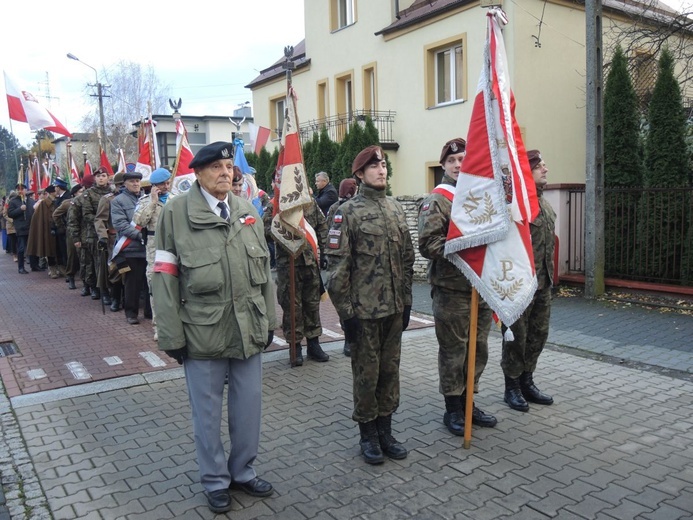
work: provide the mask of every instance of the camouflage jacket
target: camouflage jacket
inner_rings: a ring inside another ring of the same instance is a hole
[[[309,224],[313,227],[317,236],[318,244],[318,251],[323,252],[327,234],[327,226],[325,216],[319,208],[316,201],[314,199],[309,209],[304,210],[304,217]],[[317,261],[311,248],[306,245],[304,249],[300,252],[295,259],[295,265],[316,265]],[[285,267],[289,265],[289,252],[282,246],[280,242],[276,241],[275,255],[278,267],[283,266]]]
[[[83,197],[75,197],[70,200],[70,206],[68,210],[67,223],[67,235],[71,238],[73,242],[79,242],[86,241],[86,234],[82,233],[87,231],[82,227],[82,211]]]
[[[540,213],[530,225],[530,229],[538,288],[538,290],[544,289],[553,285],[555,238],[555,228],[556,214],[548,201],[544,198],[540,189],[537,190]]]
[[[445,258],[444,251],[450,220],[452,202],[443,195],[436,193],[431,193],[421,203],[418,220],[418,247],[422,256],[429,259],[428,272],[428,280],[430,284],[458,291],[470,292],[472,287],[467,279],[460,270]],[[442,184],[456,186],[456,181],[444,174]]]
[[[146,228],[147,237],[145,249],[146,248],[147,259],[153,261],[156,248],[155,234],[159,217],[164,205],[161,201],[152,199],[150,193],[140,198],[135,209],[132,221],[138,226],[142,228],[143,234]],[[174,197],[170,193],[169,198]]]
[[[398,202],[381,191],[361,185],[359,193],[350,200],[341,205],[334,215],[333,222],[328,234],[326,251],[328,260],[328,278],[326,286],[332,301],[340,317],[345,320],[355,316],[361,319],[378,319],[402,312],[404,307],[412,304],[412,284],[415,255],[404,211]]]
[[[95,185],[88,189],[78,198],[82,200],[81,206],[82,210],[82,219],[80,225],[82,227],[81,232],[84,240],[88,242],[96,242],[98,239],[94,225],[94,220],[98,209],[99,201],[106,195],[112,193],[111,186],[99,187]]]

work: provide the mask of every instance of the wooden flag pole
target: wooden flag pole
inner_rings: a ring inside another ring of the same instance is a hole
[[[289,251],[290,263],[289,269],[290,285],[290,310],[291,332],[291,339],[289,347],[290,361],[290,366],[292,367],[296,366],[296,328],[295,289],[295,262],[294,257]]]
[[[466,383],[465,423],[464,428],[463,447],[468,450],[471,446],[472,419],[474,392],[477,332],[479,295],[476,289],[472,287],[470,310],[469,338],[467,355],[468,359]]]

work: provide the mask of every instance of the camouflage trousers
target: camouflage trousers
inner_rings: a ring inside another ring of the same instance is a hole
[[[402,314],[398,313],[384,318],[373,320],[361,320],[363,334],[351,345],[351,360],[353,379],[353,391],[354,411],[352,417],[355,422],[368,422],[380,416],[390,415],[398,409],[400,397],[399,370],[401,351],[402,325]]]
[[[454,396],[464,394],[466,387],[466,378],[468,362],[468,350],[470,327],[470,315],[471,291],[459,291],[433,285],[431,293],[436,336],[439,344],[438,359],[439,383],[439,392],[444,395]],[[475,384],[478,384],[479,379],[485,368],[488,358],[488,337],[492,321],[492,311],[484,301],[480,299],[479,304],[477,323],[477,333],[475,367]]]
[[[514,341],[507,341],[503,340],[501,366],[505,376],[517,378],[524,372],[534,373],[540,355],[548,338],[551,303],[551,286],[537,290],[532,301],[523,314],[510,328],[514,336]],[[503,332],[508,329],[503,325]]]
[[[96,244],[91,242],[82,242],[82,246],[78,249],[80,266],[80,276],[84,284],[92,287],[96,287],[97,281],[98,255],[96,248]]]
[[[312,338],[319,337],[322,333],[322,329],[320,317],[320,292],[321,280],[317,265],[295,265],[295,272],[295,342],[299,343],[303,338]],[[287,342],[292,342],[291,325],[290,270],[288,266],[277,265],[277,299],[283,311],[282,324],[283,333]]]

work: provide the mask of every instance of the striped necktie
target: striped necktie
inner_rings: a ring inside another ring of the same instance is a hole
[[[219,202],[217,206],[220,208],[220,214],[221,218],[222,218],[228,222],[229,220],[229,212],[228,212],[226,204],[222,201],[223,202]]]

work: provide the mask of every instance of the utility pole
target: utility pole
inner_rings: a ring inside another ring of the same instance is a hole
[[[604,268],[604,213],[603,136],[603,107],[602,92],[603,84],[602,61],[602,0],[586,0],[585,5],[586,29],[586,162],[585,203],[585,297],[592,299],[602,295],[605,291]]]
[[[90,65],[84,62],[74,55],[68,52],[67,56],[68,58],[79,62],[93,70],[95,74],[97,93],[99,107],[100,127],[99,144],[103,147],[101,139],[105,144],[106,138],[104,118],[103,103],[104,91],[103,93],[104,85],[99,81],[98,74],[96,69]]]

